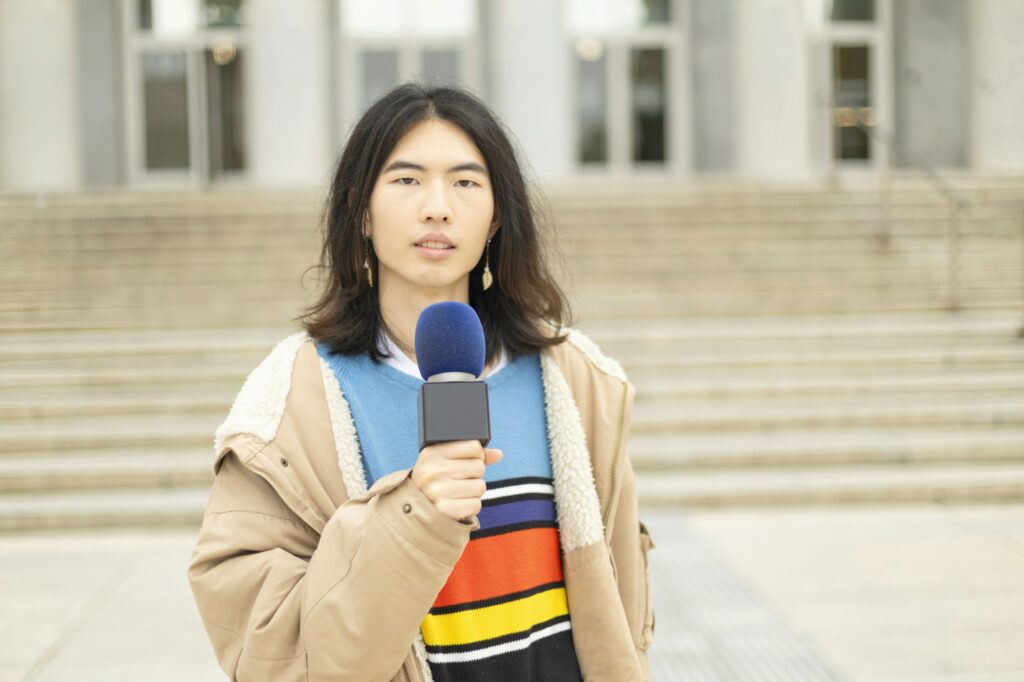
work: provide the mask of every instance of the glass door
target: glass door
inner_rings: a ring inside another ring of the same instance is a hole
[[[386,91],[402,82],[413,80],[430,85],[456,84],[479,92],[482,75],[479,38],[479,0],[375,0],[371,3],[360,0],[335,0],[339,3],[338,24],[339,62],[336,67],[340,78],[338,90],[338,105],[341,115],[339,134],[343,136],[368,107]]]
[[[190,102],[187,54],[184,50],[168,51],[147,51],[139,55],[142,95],[142,160],[145,172],[186,173],[192,166],[189,106]]]
[[[243,5],[241,0],[123,0],[126,41],[125,70],[129,166],[132,184],[177,185],[203,185],[243,179],[246,168],[244,66]]]
[[[245,132],[243,66],[241,53],[233,44],[223,44],[205,50],[203,54],[203,80],[205,84],[206,157],[209,177],[213,179],[239,179],[246,167],[245,150]]]
[[[874,172],[888,166],[892,152],[888,147],[893,121],[891,24],[891,0],[831,0],[817,8],[823,15],[822,73],[820,83],[826,96],[827,110],[827,140],[824,144],[825,163],[832,168],[855,173],[863,171]]]
[[[688,112],[684,106],[686,87],[683,67],[685,31],[680,28],[685,1],[679,0],[623,0],[616,2],[595,3],[588,0],[569,0],[566,5],[566,23],[570,36],[575,95],[576,161],[581,172],[602,174],[610,171],[630,173],[649,171],[660,174],[684,168]]]
[[[872,156],[872,140],[865,131],[873,125],[872,88],[870,69],[871,49],[868,45],[834,45],[832,52],[833,130],[833,155],[836,160],[849,160],[853,159],[870,160]]]

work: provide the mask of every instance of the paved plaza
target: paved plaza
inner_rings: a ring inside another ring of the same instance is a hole
[[[1024,682],[1024,506],[929,506],[772,508],[686,511],[643,509],[656,546],[650,554],[657,629],[650,656],[653,680],[707,682],[835,680],[853,682]],[[185,577],[193,532],[165,531],[10,535],[0,538],[0,680],[76,681],[108,680],[221,680],[221,675],[199,621]]]

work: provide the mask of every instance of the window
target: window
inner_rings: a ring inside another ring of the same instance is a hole
[[[478,21],[477,0],[340,0],[340,6],[340,88],[345,119],[355,119],[387,90],[404,81],[417,80],[432,85],[456,84],[474,86],[478,78],[478,66],[476,36]]]
[[[647,164],[664,167],[671,159],[670,137],[673,61],[685,53],[682,42],[683,31],[676,24],[673,0],[565,0],[565,19],[572,43],[572,58],[575,76],[576,160],[583,166],[603,166],[624,170],[631,165]]]
[[[875,4],[874,0],[832,0],[830,19],[833,21],[875,21]]]
[[[137,11],[137,28],[158,36],[186,35],[198,30],[209,29],[239,28],[243,26],[243,0],[138,0]]]

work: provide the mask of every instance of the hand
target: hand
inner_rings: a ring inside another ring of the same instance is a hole
[[[435,507],[450,518],[467,523],[470,516],[479,513],[482,508],[481,497],[487,489],[483,477],[486,466],[500,461],[504,456],[501,450],[483,447],[479,440],[462,440],[438,443],[424,447],[420,452],[418,459],[412,470],[411,477],[415,485],[434,503]]]

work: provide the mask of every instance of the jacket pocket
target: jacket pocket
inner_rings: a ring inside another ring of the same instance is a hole
[[[643,559],[643,614],[644,612],[642,634],[640,644],[641,649],[646,650],[650,646],[654,631],[655,623],[655,615],[650,592],[650,579],[648,555],[650,549],[655,547],[649,531],[645,524],[641,521],[639,522],[641,551]]]

